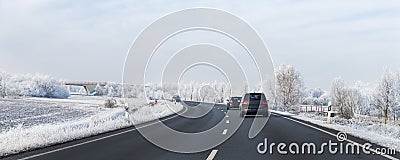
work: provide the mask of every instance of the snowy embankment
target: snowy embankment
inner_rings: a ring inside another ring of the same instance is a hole
[[[327,123],[327,116],[316,115],[315,113],[301,113],[297,115],[285,112],[275,111],[271,111],[271,112],[288,116],[306,121],[315,124],[328,128],[334,129],[369,141],[373,143],[379,144],[379,145],[396,149],[398,151],[400,151],[400,125],[396,124],[384,124],[377,122],[373,122],[373,121],[354,118],[352,119],[347,119],[336,117],[332,117],[332,123],[330,124]]]
[[[4,108],[12,104],[18,106],[22,102],[25,106],[21,107],[28,110],[26,113],[34,113],[25,117],[20,117],[18,121],[15,118],[24,113],[14,115],[10,113],[4,113],[9,115],[9,119],[4,119],[0,121],[4,125],[16,121],[20,123],[17,125],[8,125],[11,127],[0,129],[0,157],[6,155],[13,154],[32,149],[69,141],[102,133],[150,121],[154,119],[171,115],[183,109],[182,105],[168,102],[164,102],[150,107],[146,105],[137,107],[134,112],[126,112],[124,107],[108,108],[103,108],[98,105],[100,100],[76,100],[57,102],[53,98],[52,102],[47,102],[48,99],[26,99],[22,100],[0,100],[1,107]],[[51,109],[46,111],[46,108],[35,107],[38,105],[50,107]],[[28,124],[25,123],[33,120],[36,119],[36,123]],[[50,110],[54,114],[47,114]],[[44,109],[47,113],[41,113]],[[59,107],[55,109],[51,107]]]

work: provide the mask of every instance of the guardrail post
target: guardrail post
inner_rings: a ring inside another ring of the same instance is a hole
[[[328,115],[327,119],[327,123],[330,124],[331,124],[331,111],[330,112],[329,110],[327,115]]]

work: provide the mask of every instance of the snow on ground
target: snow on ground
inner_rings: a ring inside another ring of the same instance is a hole
[[[36,98],[0,100],[0,121],[1,125],[0,136],[0,157],[10,154],[16,153],[27,150],[64,142],[76,139],[90,136],[109,131],[153,120],[157,118],[164,117],[172,114],[183,109],[182,105],[165,101],[156,105],[152,106],[145,105],[137,107],[134,112],[126,112],[124,107],[110,108],[103,108],[98,105],[101,101],[104,103],[104,98],[100,97],[72,97],[70,101],[66,100],[52,100]]]
[[[327,128],[331,128],[369,141],[383,146],[393,148],[400,152],[400,125],[396,124],[384,124],[377,122],[373,122],[368,120],[364,120],[355,118],[349,120],[338,117],[332,117],[332,123],[330,124],[327,123],[327,117],[325,116],[318,115],[315,113],[309,112],[311,113],[300,113],[297,115],[285,112],[280,112],[272,111],[270,112],[275,112],[279,114],[282,113],[289,116],[307,121]]]
[[[9,130],[10,128],[14,128],[18,126],[24,128],[36,125],[48,123],[60,123],[91,116],[98,112],[98,105],[88,104],[61,103],[50,102],[19,99],[0,99],[0,133]]]
[[[275,110],[271,110],[272,113],[276,113],[282,115],[290,116],[294,116],[294,114],[286,112],[279,111]]]
[[[61,99],[43,98],[33,97],[23,98],[26,100],[31,100],[43,102],[50,102],[67,103],[72,103],[89,104],[93,104],[100,105],[104,104],[104,101],[106,98],[102,96],[94,96],[76,95],[69,95],[71,96],[67,99]],[[116,98],[119,99],[123,99],[121,98]]]

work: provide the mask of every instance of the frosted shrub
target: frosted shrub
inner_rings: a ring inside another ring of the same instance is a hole
[[[108,88],[107,95],[109,97],[121,97],[122,95],[122,86],[118,84],[112,83],[110,83],[106,85],[107,90]]]
[[[31,75],[33,74],[18,74],[16,75],[12,75],[8,77],[4,81],[4,89],[5,95],[13,97],[18,96],[39,97],[56,98],[60,98],[64,99],[69,97],[69,91],[59,82],[50,76],[37,74]]]
[[[99,96],[103,96],[108,94],[107,91],[108,91],[107,88],[104,87],[99,85],[100,84],[96,85],[95,92],[97,93],[95,95]]]
[[[104,105],[105,108],[112,108],[116,107],[117,103],[117,101],[115,99],[111,98],[107,99],[106,98]]]

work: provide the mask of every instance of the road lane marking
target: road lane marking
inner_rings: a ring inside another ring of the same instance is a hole
[[[218,151],[219,150],[212,150],[212,151],[209,156],[208,156],[206,160],[213,160],[216,155]]]
[[[170,117],[162,120],[157,121],[141,126],[134,129],[131,129],[121,132],[106,136],[95,139],[88,141],[80,143],[74,145],[68,146],[53,150],[41,153],[26,157],[19,159],[22,160],[31,159],[37,157],[64,150],[87,144],[105,139],[113,137],[124,134],[130,132],[135,131],[138,129],[150,126],[158,123],[163,122],[170,119],[180,116],[180,114],[176,114],[176,115]],[[185,106],[185,111],[181,113],[187,112],[186,111],[188,110]],[[86,137],[89,138],[91,137]]]
[[[229,124],[231,122],[228,120],[226,120],[226,123]]]
[[[283,116],[280,115],[275,113],[271,113],[273,114],[288,120],[299,123],[300,124],[304,125],[317,130],[332,136],[335,137],[337,137],[337,134],[334,134],[328,131],[316,127],[302,122],[295,119],[290,118]],[[374,155],[377,154],[389,159],[394,160],[399,160],[399,159],[386,154],[379,154],[378,151],[370,147],[368,148],[366,148],[370,151],[376,153],[372,155]],[[346,139],[347,142],[352,143],[358,146],[363,148],[363,145],[361,144],[348,139]]]
[[[227,118],[229,118],[229,115],[224,116]]]
[[[228,130],[226,129],[224,129],[222,133],[224,135],[226,135]]]

